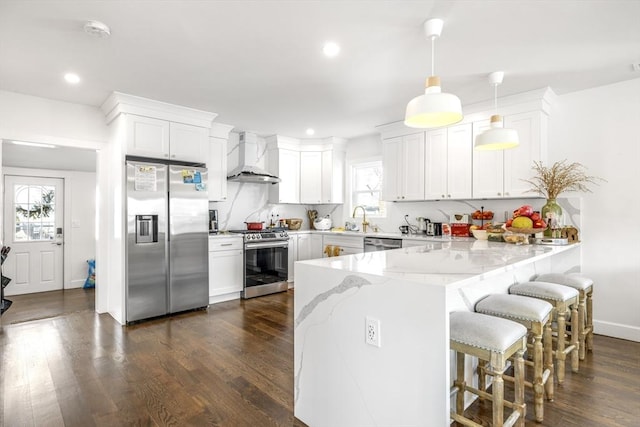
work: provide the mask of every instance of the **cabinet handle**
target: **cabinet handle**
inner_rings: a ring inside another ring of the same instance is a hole
[[[498,191],[497,196],[501,196],[501,193],[499,192]]]
[[[449,198],[451,198],[451,195],[449,194],[446,196]]]
[[[511,193],[507,192],[506,191],[505,196],[509,196],[510,194]]]
[[[223,243],[225,244],[220,244],[220,246],[231,246],[234,244],[230,243]]]
[[[445,198],[445,195],[443,194],[441,194],[441,198]]]
[[[405,196],[402,196],[402,199],[405,199]]]

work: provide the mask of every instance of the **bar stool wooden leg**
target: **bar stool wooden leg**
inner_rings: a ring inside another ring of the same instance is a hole
[[[564,332],[566,329],[566,321],[565,317],[566,313],[563,311],[557,311],[557,327],[558,331],[556,353],[556,358],[558,367],[557,372],[558,383],[560,384],[564,383],[565,373],[565,359],[566,361],[565,344]]]
[[[586,313],[587,330],[588,330],[586,338],[586,343],[585,347],[590,351],[594,350],[593,349],[593,290],[593,285],[587,293],[586,307],[587,315]]]
[[[544,402],[544,391],[543,368],[543,357],[542,330],[538,331],[532,331],[534,339],[533,348],[533,356],[534,378],[532,383],[534,394],[534,412],[536,415],[536,419],[539,423],[543,421]]]
[[[579,331],[579,343],[580,341],[579,358],[580,360],[584,360],[585,356],[586,342],[586,335],[587,335],[585,331],[586,327],[586,295],[584,291],[579,291],[578,315]],[[572,334],[573,332],[573,325],[572,327]]]
[[[464,414],[464,396],[466,388],[465,373],[465,354],[461,352],[456,352],[456,379],[454,382],[454,386],[460,390],[456,395],[456,413],[460,414]]]
[[[571,345],[575,347],[574,351],[571,352],[571,364],[573,372],[579,372],[579,354],[580,348],[579,335],[580,335],[579,331],[584,328],[581,327],[582,323],[579,322],[578,306],[577,302],[571,306]]]
[[[516,409],[520,414],[516,425],[519,427],[524,427],[525,425],[526,407],[524,398],[525,396],[525,385],[524,381],[515,381],[515,395],[514,402]],[[514,374],[515,378],[524,378],[524,361],[523,357],[524,353],[524,349],[517,352],[514,363]]]
[[[544,348],[544,366],[546,371],[547,369],[550,373],[550,378],[546,381],[545,385],[545,389],[547,400],[552,401],[554,400],[554,380],[553,382],[554,375],[553,352],[552,320],[551,318],[545,325],[543,336]]]

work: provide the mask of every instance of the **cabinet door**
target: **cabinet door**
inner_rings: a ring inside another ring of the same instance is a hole
[[[302,203],[315,204],[322,203],[322,152],[300,152],[300,202]]]
[[[310,258],[308,259],[313,259],[322,258],[323,254],[323,247],[322,243],[323,243],[322,235],[318,234],[310,234]]]
[[[401,170],[402,191],[401,198],[404,200],[424,200],[425,196],[425,135],[422,131],[421,133],[404,136],[402,139],[402,172]]]
[[[170,156],[171,160],[177,160],[197,162],[203,162],[203,160],[208,159],[209,153],[209,140],[208,129],[196,126],[171,122],[170,125]]]
[[[310,234],[298,234],[297,237],[297,258],[296,260],[300,261],[307,260],[312,258],[311,247],[311,243]]]
[[[210,201],[224,201],[227,197],[227,142],[225,139],[212,137],[210,140],[209,160],[207,163],[209,182],[208,183],[208,193]]]
[[[545,147],[542,132],[546,132],[546,126],[541,126],[542,118],[542,113],[538,112],[528,112],[504,117],[504,127],[517,130],[520,143],[518,147],[504,151],[504,197],[532,197],[536,194],[526,191],[530,189],[530,185],[524,182],[523,179],[530,179],[532,175],[532,169],[534,161],[546,161],[544,157]]]
[[[427,132],[426,136],[425,177],[425,198],[429,200],[445,199],[447,195],[447,129],[443,128]]]
[[[169,146],[170,134],[168,121],[133,115],[127,115],[127,154],[155,158],[169,158]]]
[[[296,235],[290,235],[288,241],[289,245],[288,250],[288,282],[294,282],[294,265],[298,258],[298,249],[297,251],[298,244],[298,240]]]
[[[343,203],[344,172],[344,152],[338,151],[328,150],[322,152],[322,203]]]
[[[447,145],[448,149],[447,154],[447,198],[456,199],[468,199],[472,197],[472,150],[473,145],[471,124],[464,124],[462,125],[454,126],[447,129]]]
[[[279,152],[279,159],[278,176],[281,180],[281,182],[275,185],[279,187],[277,190],[279,203],[299,203],[300,190],[300,161],[299,152],[291,150],[280,149]]]
[[[209,296],[215,296],[243,291],[243,252],[241,248],[240,250],[220,251],[209,252]]]
[[[503,184],[503,173],[504,169],[503,162],[503,150],[489,151],[485,151],[473,150],[473,198],[477,199],[488,198],[502,198],[504,193]],[[475,140],[476,136],[485,130],[489,128],[489,120],[473,123],[473,140]]]
[[[399,175],[402,168],[401,161],[402,137],[397,137],[383,141],[382,149],[383,159],[383,173],[382,200],[393,201],[401,200]]]

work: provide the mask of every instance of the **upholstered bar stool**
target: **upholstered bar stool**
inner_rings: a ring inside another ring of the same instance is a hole
[[[573,372],[578,372],[579,368],[579,359],[578,355],[579,347],[578,334],[571,334],[571,341],[567,344],[566,319],[569,314],[571,315],[571,324],[572,330],[578,330],[578,291],[570,287],[547,282],[531,281],[512,285],[509,289],[509,293],[513,294],[541,299],[550,303],[553,307],[553,316],[557,324],[555,331],[557,334],[557,343],[555,353],[557,364],[556,372],[559,385],[564,382],[565,374],[565,361],[568,354],[571,354],[571,366]]]
[[[524,402],[524,362],[523,355],[526,348],[526,337],[527,331],[525,327],[509,320],[477,313],[460,311],[450,313],[450,348],[456,352],[456,378],[451,389],[451,395],[456,394],[456,400],[455,411],[451,411],[451,419],[464,425],[478,427],[479,425],[464,416],[464,395],[467,391],[492,401],[492,426],[499,427],[523,426],[526,413],[526,406]],[[467,354],[476,357],[480,360],[489,362],[488,373],[493,376],[492,394],[470,386],[465,383],[465,358]],[[504,385],[503,374],[507,367],[507,360],[514,356],[515,397],[513,402],[504,400]],[[504,421],[504,405],[513,409],[512,413]]]
[[[579,292],[578,316],[579,320],[579,339],[580,343],[579,356],[580,360],[584,360],[587,350],[592,351],[593,347],[593,280],[587,277],[574,273],[569,274],[553,273],[549,273],[538,276],[535,280],[563,285],[571,287],[575,289]]]
[[[534,395],[534,413],[536,421],[542,422],[544,417],[544,401],[545,387],[548,400],[553,400],[553,368],[552,345],[552,332],[551,327],[553,306],[549,303],[540,299],[532,298],[518,295],[502,294],[492,294],[477,302],[475,308],[475,312],[508,319],[519,323],[527,328],[529,337],[533,344],[528,346],[532,351],[532,361],[525,361],[525,364],[533,367],[533,377],[532,381],[525,380],[525,385],[533,389]],[[481,367],[479,371],[479,388],[484,390],[484,374]]]

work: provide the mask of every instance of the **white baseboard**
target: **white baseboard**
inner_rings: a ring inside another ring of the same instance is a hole
[[[78,280],[73,280],[69,283],[64,286],[64,289],[70,289],[81,288],[83,287],[86,280],[87,279],[76,279]]]
[[[209,296],[209,304],[214,304],[227,301],[238,299],[240,298],[240,292],[233,292],[226,294],[213,296]]]
[[[594,320],[594,332],[595,334],[628,340],[636,342],[640,342],[640,327],[638,327],[610,322]]]

